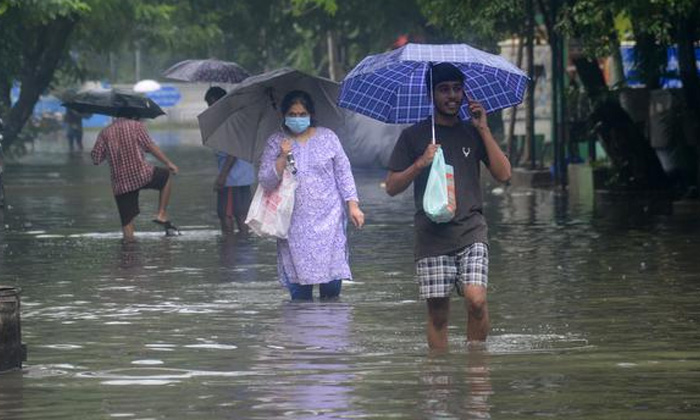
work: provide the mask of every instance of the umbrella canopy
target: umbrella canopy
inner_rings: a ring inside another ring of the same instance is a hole
[[[69,100],[62,103],[63,106],[70,108],[82,113],[90,113],[101,114],[111,116],[123,116],[128,115],[143,118],[155,118],[166,113],[151,99],[139,95],[115,91],[87,91],[75,95]]]
[[[204,60],[187,60],[179,62],[167,69],[163,74],[164,77],[175,80],[193,82],[226,83],[233,84],[238,83],[250,76],[248,72],[236,63],[211,59]]]
[[[235,86],[222,98],[198,116],[199,124],[204,144],[212,148],[251,162],[256,161],[263,151],[267,137],[281,129],[282,119],[279,105],[286,94],[293,90],[303,90],[311,95],[315,106],[315,119],[319,125],[335,130],[339,129],[344,123],[344,115],[335,103],[340,85],[330,80],[309,75],[290,68],[283,68],[247,78]]]
[[[426,75],[431,65],[446,62],[451,63],[461,70],[465,77],[464,89],[469,98],[480,102],[488,112],[513,106],[522,102],[529,78],[523,71],[502,57],[484,52],[464,44],[443,45],[407,44],[401,48],[385,53],[366,57],[346,76],[342,83],[338,104],[343,107],[381,121],[391,123],[413,123],[423,120],[432,115],[431,93],[426,84]],[[460,110],[460,117],[465,120],[469,118],[468,105],[465,101]]]
[[[161,89],[161,85],[157,81],[149,79],[145,79],[138,82],[133,86],[133,91],[138,93],[142,93],[153,92]]]
[[[63,103],[68,102],[72,99],[79,93],[78,89],[74,88],[68,88],[63,90],[56,94],[57,98],[63,102]]]

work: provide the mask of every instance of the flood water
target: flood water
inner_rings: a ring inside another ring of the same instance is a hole
[[[0,419],[491,419],[551,418],[560,419],[699,419],[700,410],[700,222],[686,217],[659,217],[642,220],[611,220],[550,191],[506,190],[503,194],[492,185],[485,185],[486,213],[490,225],[491,257],[489,300],[493,330],[484,348],[468,348],[464,343],[465,311],[457,296],[452,301],[449,354],[429,355],[424,334],[425,308],[413,279],[412,195],[389,198],[380,187],[384,171],[356,170],[356,177],[367,226],[349,233],[354,281],[344,285],[341,302],[296,304],[276,282],[275,243],[260,238],[223,240],[219,235],[212,187],[216,169],[211,151],[199,145],[196,131],[152,133],[179,169],[170,210],[172,220],[184,230],[181,237],[166,237],[149,219],[155,208],[156,192],[142,192],[137,243],[123,246],[106,166],[92,167],[87,153],[68,156],[63,140],[37,143],[35,153],[6,168],[8,207],[0,215],[0,284],[22,287],[22,335],[30,353],[23,371],[0,374]]]

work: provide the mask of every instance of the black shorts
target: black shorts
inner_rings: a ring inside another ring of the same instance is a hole
[[[140,190],[145,189],[162,190],[167,183],[170,176],[170,171],[164,168],[159,167],[155,167],[151,180],[146,185],[139,189],[115,196],[115,198],[120,216],[122,227],[127,225],[140,213],[139,202],[139,194]]]

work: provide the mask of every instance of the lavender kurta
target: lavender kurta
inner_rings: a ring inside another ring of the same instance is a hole
[[[287,240],[279,239],[277,243],[278,257],[278,272],[281,283],[318,284],[338,279],[351,279],[351,274],[348,262],[348,248],[345,230],[347,221],[346,208],[346,201],[358,200],[356,188],[349,161],[335,133],[327,128],[317,127],[314,135],[304,145],[293,142],[292,151],[296,162],[298,183],[295,195],[295,203]],[[259,181],[264,189],[269,190],[276,188],[281,179],[275,170],[275,162],[280,150],[280,144],[285,137],[282,133],[276,133],[269,138],[261,159]]]

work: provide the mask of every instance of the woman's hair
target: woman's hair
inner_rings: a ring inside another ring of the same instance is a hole
[[[210,106],[221,98],[226,95],[226,91],[222,88],[218,86],[211,86],[206,92],[204,98],[208,105]]]
[[[301,104],[312,117],[312,121],[315,113],[314,103],[311,97],[307,92],[300,90],[295,90],[286,94],[282,101],[281,106],[282,115],[286,115],[290,108],[295,104]]]

